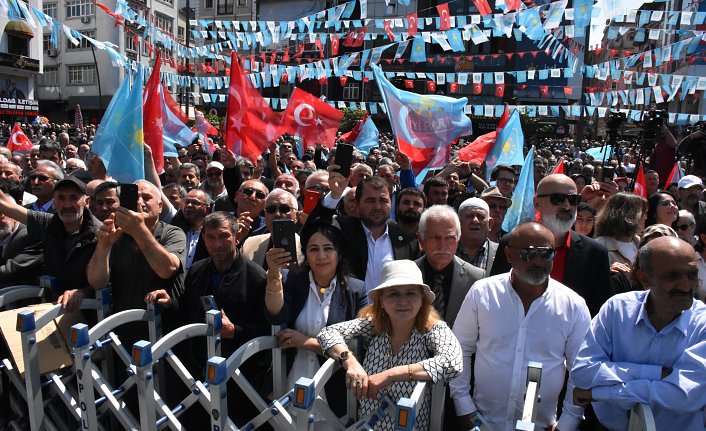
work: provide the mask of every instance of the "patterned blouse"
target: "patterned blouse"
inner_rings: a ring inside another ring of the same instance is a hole
[[[316,336],[324,352],[336,344],[346,343],[355,337],[361,337],[367,353],[362,364],[368,375],[376,374],[393,367],[401,365],[420,363],[434,383],[449,381],[458,375],[462,369],[462,357],[460,344],[451,330],[444,321],[439,321],[426,333],[421,333],[414,329],[410,338],[396,354],[392,356],[391,343],[388,334],[374,335],[372,321],[359,318],[326,327]],[[383,391],[396,403],[401,397],[410,397],[417,382],[403,381],[405,382],[395,382]],[[423,396],[423,401],[417,413],[415,429],[429,429],[431,402],[430,392],[428,389]],[[359,419],[368,416],[378,408],[378,400],[360,400],[359,409]],[[394,430],[393,417],[387,416],[376,426],[376,430]]]

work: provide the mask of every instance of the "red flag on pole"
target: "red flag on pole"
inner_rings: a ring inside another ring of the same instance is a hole
[[[496,140],[498,132],[494,131],[489,133],[482,135],[462,149],[458,151],[458,157],[465,162],[469,162],[482,163],[490,152]]]
[[[153,162],[158,173],[162,172],[164,168],[164,151],[163,136],[162,107],[160,95],[160,85],[161,51],[157,51],[155,65],[145,87],[143,95],[143,123],[144,143],[151,147]]]
[[[346,142],[352,143],[356,140],[360,133],[366,120],[367,120],[368,116],[367,112],[363,114],[361,119],[352,130],[346,133],[341,135],[340,139]]]
[[[406,15],[406,16],[408,27],[408,37],[412,37],[417,34],[418,30],[418,16],[417,12],[416,12]]]
[[[510,117],[509,106],[505,104],[503,113],[496,128],[496,132],[500,132],[508,121]]]
[[[637,176],[634,185],[633,193],[647,199],[647,191],[645,175],[643,169],[642,163],[640,161]]]
[[[320,99],[297,87],[291,97],[284,115],[280,129],[280,133],[289,133],[300,136],[306,148],[318,144],[333,148],[336,138],[336,133],[344,114]]]
[[[12,132],[10,139],[8,140],[7,147],[10,151],[15,152],[27,152],[31,151],[33,144],[27,136],[26,136],[21,128],[19,123],[15,123]]]
[[[440,18],[440,25],[439,30],[451,30],[450,16],[449,12],[448,3],[443,3],[445,4],[437,5],[436,7],[438,11]],[[518,1],[520,0],[515,0]]]
[[[483,16],[488,15],[492,13],[492,10],[487,0],[473,0],[474,5],[476,6],[480,13],[482,17]]]

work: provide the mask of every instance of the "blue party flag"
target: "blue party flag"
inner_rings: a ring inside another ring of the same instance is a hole
[[[493,147],[485,160],[486,166],[486,180],[490,181],[490,176],[496,165],[506,165],[510,166],[517,165],[521,165],[524,163],[523,158],[524,136],[521,126],[520,116],[518,111],[514,110],[505,126],[499,133]]]
[[[535,215],[534,196],[535,192],[534,177],[534,147],[532,147],[525,158],[518,182],[512,196],[512,203],[505,216],[502,227],[504,231],[509,232],[521,223],[535,220]]]
[[[412,50],[410,56],[410,61],[417,63],[422,62],[426,62],[426,46],[424,40],[420,36],[416,36],[413,41]]]
[[[353,144],[356,149],[367,157],[371,149],[377,147],[379,143],[379,132],[372,119],[371,118],[367,118],[363,125],[359,134],[353,143]]]

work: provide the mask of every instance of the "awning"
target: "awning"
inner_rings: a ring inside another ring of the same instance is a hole
[[[7,32],[30,38],[34,38],[34,34],[31,27],[23,20],[10,20],[6,26],[4,31]]]

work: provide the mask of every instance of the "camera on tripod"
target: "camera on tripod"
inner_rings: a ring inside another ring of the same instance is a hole
[[[661,128],[662,125],[667,118],[667,112],[664,110],[658,110],[652,109],[648,111],[643,121],[643,127],[644,131],[649,132],[654,132]]]

